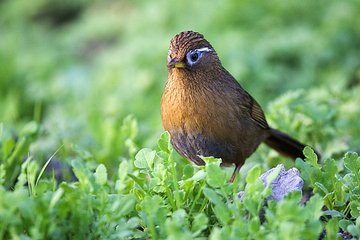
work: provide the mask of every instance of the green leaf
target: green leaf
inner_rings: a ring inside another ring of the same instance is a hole
[[[350,224],[349,226],[348,224],[347,230],[352,236],[356,237],[360,236],[360,231],[358,227],[354,224]]]
[[[316,168],[320,168],[321,167],[318,163],[318,158],[313,149],[308,146],[306,146],[303,151],[305,158],[306,156],[306,161]]]
[[[181,226],[187,225],[186,224],[188,220],[188,216],[185,210],[181,208],[179,209],[178,209],[174,212],[173,212],[172,216],[173,220],[179,224]]]
[[[85,165],[83,162],[77,159],[71,161],[71,164],[75,175],[79,181],[81,187],[87,187],[90,191],[91,192],[94,190],[95,186],[95,177]]]
[[[218,166],[220,166],[220,165],[222,161],[220,158],[211,157],[207,157],[201,156],[199,157],[207,164],[214,164]]]
[[[8,138],[10,139],[6,139],[4,142],[0,142],[2,143],[1,145],[3,154],[2,158],[5,159],[11,154],[16,145],[15,140],[12,138]]]
[[[59,202],[60,198],[62,197],[64,193],[64,189],[62,188],[58,188],[56,192],[53,194],[49,205],[49,209],[50,211],[53,210],[57,202]]]
[[[27,170],[31,160],[33,159],[30,157],[28,157],[21,165],[21,169],[20,173],[17,178],[17,182],[15,186],[15,190],[19,190],[23,188],[23,187],[26,183],[28,181]],[[29,183],[29,187],[31,187],[30,185]]]
[[[167,132],[163,132],[165,133],[162,133],[157,143],[160,150],[167,153],[171,153],[169,152],[172,151],[172,147],[170,141],[170,134]]]
[[[30,185],[31,191],[34,195],[36,190],[35,188],[36,178],[39,167],[38,163],[35,161],[31,161],[31,159],[28,165],[26,170],[27,172],[27,180],[29,187]]]
[[[324,163],[323,169],[324,173],[324,177],[329,180],[331,179],[332,181],[336,180],[335,175],[338,171],[338,168],[336,163],[334,159],[326,159]]]
[[[329,221],[326,225],[326,239],[337,239],[339,227],[338,225],[339,221],[337,218],[333,218],[329,220]]]
[[[211,202],[215,204],[222,204],[222,200],[220,196],[213,190],[209,188],[205,187],[203,189],[204,194],[210,201]]]
[[[30,136],[33,135],[37,133],[39,129],[39,124],[36,122],[34,121],[30,121],[32,122],[27,123],[23,128],[21,132],[22,135]]]
[[[305,213],[308,219],[319,219],[322,214],[322,208],[324,204],[322,197],[317,194],[316,194],[310,198],[310,199],[306,204],[306,211]]]
[[[250,195],[249,193],[245,193],[244,197],[243,198],[243,202],[244,206],[251,216],[258,216],[259,212],[259,206],[262,205],[263,205],[263,198],[260,197],[256,199],[248,196]]]
[[[100,164],[96,169],[94,176],[95,175],[96,182],[101,185],[105,185],[107,182],[107,170],[105,166],[106,165]]]
[[[280,164],[271,172],[272,173],[268,175],[266,179],[267,187],[270,187],[271,184],[278,176],[282,167],[282,165]]]
[[[356,218],[360,216],[360,197],[359,195],[356,197],[350,202],[351,215]]]
[[[187,179],[188,181],[192,180],[195,181],[199,181],[206,178],[207,174],[204,170],[200,169],[202,170],[197,171],[191,178]]]
[[[202,212],[197,214],[196,214],[192,223],[192,227],[193,237],[195,237],[197,236],[204,230],[208,227],[207,225],[209,220],[207,216],[203,213]]]
[[[145,149],[141,149],[135,156],[135,159],[134,164],[137,168],[142,169],[150,168],[151,169],[153,168],[155,156],[156,156],[156,151],[153,150],[148,148],[143,148]]]
[[[230,233],[226,232],[224,228],[215,227],[212,231],[209,238],[211,240],[230,239]],[[225,236],[227,237],[224,237]]]
[[[260,221],[259,217],[256,216],[256,217],[251,218],[249,222],[249,231],[254,233],[259,232],[260,226]]]
[[[121,132],[122,136],[127,136],[125,137],[129,139],[133,139],[137,136],[138,130],[138,124],[136,118],[132,115],[128,115],[128,116],[124,118],[121,128]]]
[[[133,211],[136,203],[136,201],[133,195],[127,195],[122,198],[121,199],[119,203],[115,209],[113,205],[113,207],[112,210],[117,212],[118,215],[123,216],[127,215],[128,214]]]
[[[353,224],[352,221],[345,219],[341,219],[339,222],[339,226],[342,230],[347,231],[347,228],[348,226]]]
[[[4,184],[5,180],[6,172],[4,164],[0,164],[0,186],[2,186]]]
[[[248,184],[255,183],[257,180],[258,182],[259,177],[261,174],[261,169],[259,165],[256,165],[250,169],[247,176],[246,177],[246,181]]]
[[[314,184],[324,192],[324,194],[329,194],[329,190],[327,189],[326,188],[324,185],[319,182],[317,182]]]
[[[223,204],[216,204],[214,208],[214,212],[216,216],[221,222],[223,225],[227,225],[229,222],[231,218],[231,214],[228,208]]]
[[[344,214],[338,211],[334,210],[327,210],[323,212],[323,215],[328,216],[326,215],[330,216],[334,218],[336,217],[340,217],[344,218],[345,216]]]
[[[218,164],[211,163],[206,165],[207,176],[207,182],[210,186],[214,188],[218,188],[222,186],[226,183],[226,175],[225,171],[218,166]]]
[[[185,167],[183,169],[183,174],[182,179],[185,180],[192,177],[194,174],[194,167],[192,165],[188,164],[189,165],[185,165]]]
[[[312,168],[314,168],[310,164],[302,160],[298,159],[296,159],[295,164],[298,169],[299,169],[301,177],[307,182],[310,182],[310,176],[313,170]]]
[[[349,152],[345,154],[344,161],[344,166],[350,171],[354,174],[359,174],[360,166],[360,157],[358,157],[358,154],[354,152]]]
[[[118,174],[119,180],[123,182],[127,176],[128,172],[128,163],[126,161],[122,161],[119,166],[118,170]]]

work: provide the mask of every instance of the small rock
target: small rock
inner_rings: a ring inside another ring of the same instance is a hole
[[[302,193],[302,189],[304,181],[303,180],[300,176],[298,169],[294,168],[292,168],[287,171],[286,170],[284,166],[285,165],[281,165],[280,171],[278,175],[275,179],[271,184],[270,186],[272,190],[272,195],[266,200],[273,199],[279,201],[283,199],[289,192],[298,191]],[[267,184],[267,178],[275,169],[274,167],[263,174],[259,177],[262,181],[265,187]],[[238,196],[241,200],[244,193],[243,191],[242,191],[238,193]]]
[[[298,191],[302,192],[302,188],[304,183],[303,179],[300,176],[298,169],[294,168],[292,168],[287,171],[286,170],[284,166],[285,165],[281,165],[280,171],[278,175],[275,179],[271,184],[270,186],[272,190],[272,193],[271,198],[277,201],[279,201],[283,199],[289,192]],[[272,168],[260,176],[260,177],[265,187],[267,183],[266,180],[268,176],[269,175],[273,172],[275,168]]]

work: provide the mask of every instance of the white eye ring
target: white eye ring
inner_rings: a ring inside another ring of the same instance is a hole
[[[206,47],[198,49],[196,49],[188,52],[186,56],[187,62],[190,66],[191,66],[197,63],[201,58],[204,52],[211,52],[212,50]]]

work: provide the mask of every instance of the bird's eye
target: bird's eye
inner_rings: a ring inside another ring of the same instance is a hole
[[[198,62],[201,58],[204,52],[211,52],[212,50],[206,47],[204,48],[202,48],[191,51],[188,52],[186,56],[187,62],[190,66],[194,65],[194,64],[198,63]]]
[[[192,62],[196,62],[197,61],[199,56],[197,52],[195,52],[191,54],[190,57],[190,58]]]
[[[200,52],[196,50],[194,51],[190,51],[187,55],[187,63],[188,61],[189,65],[193,65],[196,64],[201,57],[202,56],[202,52]]]

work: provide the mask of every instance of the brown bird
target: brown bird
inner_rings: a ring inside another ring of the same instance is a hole
[[[256,101],[235,79],[222,65],[215,50],[202,34],[191,31],[178,33],[171,41],[167,59],[168,79],[161,99],[161,115],[164,129],[169,132],[172,144],[177,152],[198,165],[203,165],[204,161],[198,156],[211,156],[222,159],[222,164],[235,164],[235,169],[231,177],[230,182],[234,180],[236,174],[245,161],[257,148],[259,144],[263,142],[283,155],[293,158],[304,158],[302,151],[305,145],[284,133],[270,127],[260,106]]]

